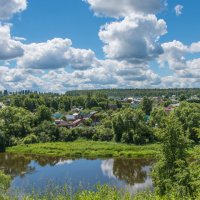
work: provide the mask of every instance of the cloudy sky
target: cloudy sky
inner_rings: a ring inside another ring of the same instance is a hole
[[[49,92],[64,92],[68,90],[79,89],[114,88],[160,88],[183,87],[200,87],[200,25],[198,21],[200,14],[199,12],[200,4],[199,0],[95,0],[0,0],[0,91],[5,89],[12,91],[27,89]]]

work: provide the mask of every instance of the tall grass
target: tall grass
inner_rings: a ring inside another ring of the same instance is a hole
[[[175,191],[167,195],[162,197],[157,195],[153,192],[149,191],[141,192],[131,196],[130,192],[123,190],[119,190],[118,188],[105,185],[98,185],[95,191],[89,190],[82,190],[75,192],[77,193],[72,193],[70,188],[66,186],[65,186],[61,188],[56,188],[51,191],[47,191],[40,195],[36,193],[19,197],[15,196],[8,196],[3,198],[6,200],[19,200],[17,199],[24,200],[189,200],[193,200],[189,197],[177,197],[176,193]],[[200,199],[200,195],[198,195],[196,199]]]
[[[148,157],[153,157],[159,152],[160,146],[159,144],[141,145],[142,146],[133,145],[121,144],[113,142],[102,142],[94,141],[80,140],[76,140],[78,141],[70,142],[65,142],[45,143],[41,143],[28,145],[24,145],[12,147],[6,149],[7,152],[16,153],[22,153],[53,156],[59,156],[75,158],[82,158],[80,157],[89,158],[112,158],[123,157],[127,158]]]

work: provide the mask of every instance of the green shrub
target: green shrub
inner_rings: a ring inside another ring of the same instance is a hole
[[[70,130],[66,128],[60,128],[59,131],[59,136],[60,140],[65,142],[72,141],[76,140],[78,138],[79,134],[78,130],[76,129],[72,129]]]
[[[8,142],[8,146],[16,146],[20,144],[21,144],[22,139],[19,138],[14,136],[11,136]]]
[[[31,134],[27,136],[23,139],[23,143],[26,144],[33,144],[38,142],[38,138],[35,134]]]
[[[59,131],[58,127],[51,122],[49,121],[44,121],[36,127],[34,131],[35,133],[38,137],[39,141],[44,142],[53,142],[58,141],[59,137]]]
[[[88,119],[84,121],[84,125],[89,126],[91,126],[93,122],[93,120],[89,118],[90,119]]]
[[[5,175],[1,170],[0,172],[0,199],[5,200],[3,199],[8,199],[7,195],[6,194],[7,191],[10,186],[11,181],[11,177],[7,175]]]
[[[114,135],[113,130],[109,128],[105,128],[101,126],[97,128],[96,127],[96,132],[93,136],[92,139],[95,140],[106,141],[110,141],[112,140]]]
[[[92,138],[95,133],[95,129],[92,127],[85,127],[80,129],[82,130],[80,133],[79,137],[87,139],[92,139]]]

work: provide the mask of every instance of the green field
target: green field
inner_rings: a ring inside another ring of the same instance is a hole
[[[34,154],[41,155],[56,156],[82,158],[80,157],[89,158],[94,158],[98,157],[103,158],[111,158],[124,157],[128,158],[147,157],[154,157],[159,153],[160,145],[158,144],[143,145],[139,146],[133,145],[121,144],[113,142],[101,142],[81,140],[79,140],[72,142],[68,142],[42,143],[27,145],[21,145],[13,147],[6,148],[6,152],[13,153],[17,153]]]

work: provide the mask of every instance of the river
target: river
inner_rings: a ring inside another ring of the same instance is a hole
[[[2,153],[0,156],[0,170],[4,171],[7,174],[11,175],[12,179],[10,188],[10,192],[17,191],[22,194],[28,194],[34,191],[38,193],[43,193],[48,188],[67,185],[72,187],[74,191],[81,189],[94,189],[94,185],[101,184],[105,184],[126,189],[133,194],[138,191],[141,191],[147,189],[153,189],[152,180],[150,174],[151,168],[154,161],[151,159],[80,159],[66,159],[57,157],[39,156],[15,154]]]

